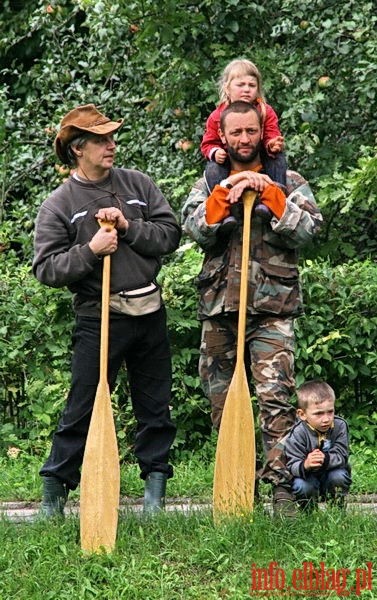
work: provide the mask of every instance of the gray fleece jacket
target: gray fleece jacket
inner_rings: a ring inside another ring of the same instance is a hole
[[[334,427],[329,430],[326,434],[322,434],[308,425],[307,422],[301,420],[294,426],[284,442],[287,466],[293,477],[297,477],[305,479],[308,474],[321,474],[324,470],[328,470],[338,468],[345,468],[350,472],[350,467],[348,463],[349,449],[348,426],[345,420],[335,415],[334,420]],[[304,467],[304,463],[308,454],[317,448],[321,448],[325,455],[325,460],[321,469],[314,471],[306,471]]]
[[[43,203],[38,214],[35,230],[33,272],[40,282],[52,287],[68,287],[75,295],[74,307],[78,314],[99,317],[102,282],[102,260],[89,249],[89,242],[99,227],[95,215],[100,208],[115,206],[121,209],[129,224],[127,232],[119,238],[118,250],[111,256],[111,293],[142,287],[155,280],[161,266],[161,256],[175,250],[179,244],[181,231],[171,208],[161,191],[147,175],[135,170],[115,168],[111,170],[108,178],[99,185],[79,181],[72,177],[52,193]]]

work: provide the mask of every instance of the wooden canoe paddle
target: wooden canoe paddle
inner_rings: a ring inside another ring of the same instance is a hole
[[[246,515],[252,512],[254,500],[255,470],[255,437],[254,420],[244,359],[248,282],[248,266],[250,250],[250,240],[251,214],[257,192],[246,190],[243,195],[244,215],[240,291],[236,367],[228,391],[224,406],[216,450],[213,493],[213,514],[216,523],[222,516],[235,516]]]
[[[90,553],[111,552],[115,545],[117,531],[120,489],[120,472],[118,446],[111,403],[111,399],[107,376],[109,337],[110,262],[110,255],[105,255],[103,261],[100,360],[100,374],[85,449],[82,468],[80,487],[80,523],[81,549]],[[99,222],[101,226],[113,226],[108,223]]]

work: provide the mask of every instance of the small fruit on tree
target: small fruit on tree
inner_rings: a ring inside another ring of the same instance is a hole
[[[329,76],[323,76],[319,78],[317,83],[320,88],[326,88],[330,86],[331,84],[331,80]]]
[[[177,148],[181,149],[182,151],[186,152],[192,148],[193,146],[193,142],[189,140],[179,140],[177,143]]]
[[[60,175],[64,176],[70,173],[70,168],[62,165],[56,164],[55,165],[55,169]]]

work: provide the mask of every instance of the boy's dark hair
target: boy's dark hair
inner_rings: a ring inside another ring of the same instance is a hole
[[[316,380],[312,380],[305,383],[298,388],[296,393],[298,398],[297,407],[303,410],[307,409],[309,403],[320,404],[327,400],[335,401],[335,393],[332,387],[324,381]]]
[[[254,105],[240,100],[241,101],[236,101],[229,104],[222,112],[220,118],[220,129],[224,132],[224,125],[226,117],[230,113],[237,113],[244,114],[248,112],[255,112],[258,118],[258,122],[262,128],[262,119],[261,114]]]

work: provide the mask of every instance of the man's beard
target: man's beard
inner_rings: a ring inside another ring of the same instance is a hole
[[[251,150],[249,154],[240,154],[233,148],[227,145],[227,150],[229,155],[234,161],[242,163],[248,163],[252,162],[259,157],[260,153],[261,146],[261,142],[258,143],[253,150]]]

